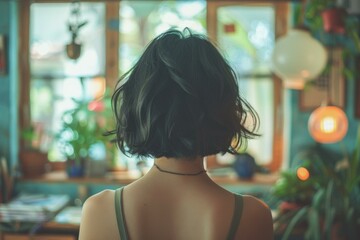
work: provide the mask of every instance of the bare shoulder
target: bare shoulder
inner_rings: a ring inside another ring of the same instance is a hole
[[[265,240],[269,240],[273,239],[273,222],[270,208],[261,200],[252,196],[244,195],[243,197],[244,205],[243,209],[243,213],[238,231],[238,239],[250,239]]]
[[[243,196],[244,204],[244,208],[250,212],[253,214],[251,215],[255,215],[254,217],[258,215],[261,217],[270,216],[271,218],[271,213],[270,209],[266,203],[265,203],[261,200],[255,197],[249,195],[245,195]]]
[[[114,199],[114,192],[116,191],[110,190],[104,190],[100,192],[94,195],[93,195],[86,200],[83,207],[85,209],[90,207],[93,208],[97,209],[102,207],[104,203],[104,201],[108,201],[112,200],[113,197]]]
[[[101,215],[110,210],[109,207],[113,205],[110,204],[113,203],[114,195],[114,191],[112,190],[104,190],[88,198],[85,202],[82,209],[82,220],[91,220],[91,217]]]
[[[82,212],[80,228],[79,237],[80,240],[85,239],[116,239],[118,238],[116,222],[116,217],[114,211],[114,190],[105,190],[88,198],[83,205]]]

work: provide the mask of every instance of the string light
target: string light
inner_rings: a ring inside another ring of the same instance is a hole
[[[309,179],[310,175],[309,171],[304,167],[299,167],[297,170],[297,176],[300,180],[305,181]]]

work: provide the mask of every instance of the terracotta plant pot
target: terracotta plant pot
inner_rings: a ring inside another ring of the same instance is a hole
[[[76,42],[71,42],[71,43],[66,45],[66,48],[67,56],[71,59],[75,60],[79,58],[80,57],[82,45],[80,44],[74,43]]]
[[[22,151],[19,156],[20,160],[21,168],[21,172],[24,178],[36,178],[41,176],[46,173],[46,171],[48,167],[48,161],[47,154],[39,151],[33,150],[30,150],[26,151]]]
[[[346,10],[342,8],[332,8],[322,11],[323,27],[326,32],[328,32],[340,34],[344,34],[345,32],[345,26],[344,19],[346,12]]]

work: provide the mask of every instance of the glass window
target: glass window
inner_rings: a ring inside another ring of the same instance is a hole
[[[274,147],[277,143],[274,139],[275,114],[276,110],[274,106],[275,88],[270,69],[270,58],[275,40],[275,11],[273,5],[247,5],[237,4],[222,6],[220,2],[200,0],[196,1],[133,1],[125,0],[119,2],[119,25],[108,27],[113,31],[119,30],[118,54],[119,60],[115,63],[121,75],[131,68],[152,38],[171,27],[181,29],[188,27],[200,33],[207,33],[213,35],[221,49],[238,75],[240,93],[258,112],[261,120],[260,131],[262,137],[249,141],[248,152],[255,156],[258,164],[267,165],[274,159]],[[49,154],[50,160],[64,160],[54,142],[54,134],[58,132],[61,125],[61,117],[63,113],[75,106],[74,100],[81,100],[90,101],[98,98],[103,94],[105,86],[105,48],[111,49],[106,44],[105,1],[96,2],[81,2],[79,20],[88,22],[80,29],[77,40],[82,44],[81,55],[76,61],[67,57],[66,46],[72,40],[68,25],[73,19],[74,4],[68,3],[32,3],[30,9],[30,110],[31,121],[38,136],[31,144]],[[121,156],[117,158],[120,165],[129,164],[129,168],[134,168],[136,161],[129,161],[129,157]],[[207,16],[216,18],[215,25],[212,27]],[[211,4],[216,6],[216,14],[212,15]],[[112,24],[118,21],[114,18],[107,23]]]
[[[120,33],[119,56],[119,69],[121,74],[131,68],[145,48],[149,41],[159,34],[172,27],[180,29],[188,27],[197,32],[202,33],[206,33],[206,1],[121,1],[120,6]]]
[[[73,21],[74,4],[56,3],[33,3],[30,9],[30,63],[31,87],[30,92],[31,114],[31,121],[39,136],[33,144],[45,152],[50,151],[49,156],[50,160],[60,160],[63,158],[54,144],[54,136],[59,130],[61,126],[61,118],[64,112],[75,107],[75,100],[85,100],[89,101],[100,96],[104,88],[105,36],[104,20],[105,18],[105,3],[83,3],[79,4],[79,21],[82,22],[86,21],[86,24],[79,30],[76,41],[82,45],[80,57],[75,60],[68,58],[66,51],[66,45],[70,43],[72,39],[69,29],[69,24]]]
[[[270,64],[271,53],[275,42],[275,12],[272,6],[222,6],[217,9],[217,40],[222,50],[225,54],[231,65],[234,69],[238,77],[240,93],[255,109],[258,113],[260,118],[260,127],[259,132],[262,136],[254,140],[249,140],[247,152],[254,156],[258,164],[265,165],[271,163],[273,156],[273,147],[274,105],[274,83],[271,75]]]

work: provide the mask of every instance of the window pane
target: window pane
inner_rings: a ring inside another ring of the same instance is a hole
[[[79,22],[87,21],[84,26],[80,28],[77,37],[77,42],[82,44],[80,57],[76,60],[71,59],[67,56],[66,49],[66,45],[70,43],[72,39],[68,24],[72,21],[74,16],[71,15],[75,5],[70,3],[39,3],[37,4],[31,4],[30,15],[30,60],[31,82],[30,96],[31,106],[31,119],[39,134],[37,142],[37,147],[44,151],[50,151],[49,156],[51,160],[59,160],[62,158],[54,144],[54,136],[59,130],[61,126],[61,119],[64,112],[75,107],[74,100],[89,101],[99,96],[99,89],[104,89],[104,80],[100,76],[104,75],[105,69],[105,3],[80,3]]]
[[[217,34],[219,43],[224,51],[225,51],[228,59],[233,65],[238,73],[245,74],[261,73],[266,74],[270,74],[270,59],[275,40],[275,28],[274,23],[275,15],[273,7],[261,6],[225,6],[219,8],[217,12],[218,16]]]
[[[71,16],[72,4],[67,4],[32,4],[30,15],[30,28],[31,74],[34,76],[86,76],[103,75],[104,71],[105,51],[105,39],[104,20],[105,8],[103,3],[82,3],[80,6],[80,17],[81,21],[87,21],[87,24],[79,30],[78,38],[78,42],[82,44],[81,54],[79,59],[75,61],[67,57],[65,49],[67,44],[71,42],[71,35],[68,29],[68,25]]]
[[[257,163],[261,165],[265,165],[270,163],[272,161],[273,143],[274,110],[274,106],[273,101],[274,97],[273,92],[274,87],[273,84],[273,80],[270,78],[259,78],[255,79],[239,79],[239,89],[242,97],[248,101],[254,108],[257,112],[259,116],[260,120],[260,125],[259,132],[261,135],[261,137],[254,139],[248,140],[248,145],[247,152],[251,154],[255,158]]]
[[[120,73],[123,73],[132,67],[149,42],[157,35],[172,27],[177,28],[181,30],[187,27],[197,32],[202,33],[206,33],[206,1],[132,1],[121,1],[120,6],[120,26],[119,65]]]
[[[238,76],[239,89],[242,96],[252,105],[259,115],[260,121],[260,125],[259,132],[262,136],[249,141],[247,151],[255,157],[257,164],[264,165],[271,163],[273,156],[273,147],[274,105],[274,85],[271,76],[270,64],[271,58],[271,54],[275,41],[275,15],[273,7],[269,6],[238,6],[225,6],[218,8],[217,12],[218,16],[217,23],[217,38],[220,46]]]

